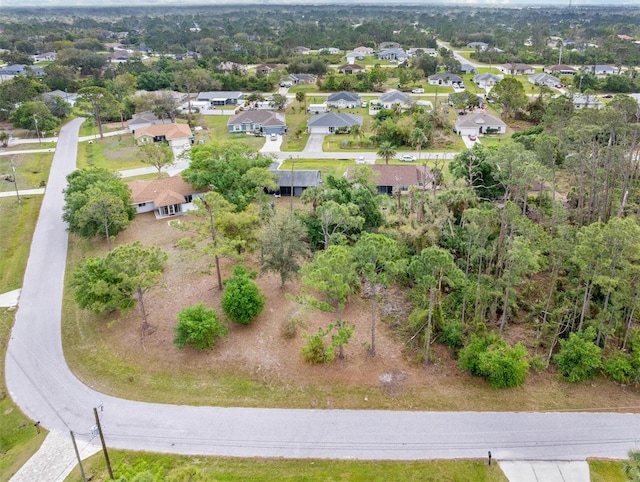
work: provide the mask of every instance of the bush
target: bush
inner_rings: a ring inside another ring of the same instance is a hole
[[[554,357],[563,378],[570,382],[578,382],[595,377],[602,365],[601,350],[593,341],[595,338],[595,330],[591,327],[583,332],[570,334],[569,339],[560,339],[560,351]]]
[[[632,365],[632,359],[630,355],[621,351],[616,351],[604,360],[603,367],[606,374],[613,380],[620,383],[628,383],[630,382],[635,371]]]
[[[328,330],[323,330],[320,328],[316,334],[309,335],[305,334],[306,343],[301,348],[301,353],[304,360],[309,363],[316,364],[326,363],[333,360],[335,351],[325,343],[324,337],[328,334]]]
[[[460,351],[459,366],[475,376],[479,376],[485,379],[493,386],[497,388],[506,388],[518,386],[524,382],[529,365],[526,359],[527,355],[526,349],[519,343],[512,349],[501,336],[496,334],[491,334],[484,336],[478,336],[474,334],[469,344]]]
[[[447,345],[451,348],[455,350],[460,348],[463,344],[463,326],[462,322],[458,320],[454,320],[449,322],[444,325],[442,330],[441,337],[443,343]]]
[[[175,328],[175,335],[174,342],[179,349],[183,349],[186,345],[190,345],[199,350],[205,350],[210,349],[214,346],[216,338],[227,334],[227,327],[219,321],[217,315],[213,309],[206,307],[201,303],[185,308],[178,313],[178,324]]]
[[[230,319],[239,324],[244,325],[250,324],[253,320],[264,308],[265,300],[264,296],[251,278],[255,277],[255,273],[251,273],[242,266],[235,266],[233,277],[224,282],[225,290],[222,296],[221,305],[225,313]]]

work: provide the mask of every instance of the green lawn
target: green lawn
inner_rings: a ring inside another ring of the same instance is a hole
[[[216,115],[211,116],[199,116],[196,123],[204,127],[203,131],[197,131],[195,137],[196,143],[202,138],[205,142],[216,141],[228,141],[226,140],[240,141],[246,144],[252,149],[257,150],[261,149],[264,145],[266,138],[242,133],[229,133],[227,125],[229,118],[227,115],[222,116]]]
[[[0,293],[13,290],[21,287],[30,247],[31,238],[39,212],[42,196],[23,196],[20,205],[15,198],[0,198],[0,237]],[[46,434],[46,430],[42,430],[38,436],[32,421],[24,415],[7,394],[4,376],[1,376],[0,384],[0,481],[7,481],[40,446]],[[0,307],[0,373],[4,374],[5,353],[12,325],[13,326],[15,311]]]
[[[508,482],[497,463],[489,466],[483,460],[458,460],[400,461],[357,461],[353,460],[229,458],[157,454],[111,450],[109,454],[115,478],[123,477],[133,481],[136,474],[147,472],[149,477],[140,476],[134,480],[210,481],[266,482],[271,481],[283,482],[296,481],[405,482],[413,481],[430,482],[464,481],[485,482]],[[106,480],[108,476],[103,456],[100,452],[84,462],[85,474],[93,474],[93,480]],[[65,480],[71,482],[81,480],[78,467]]]
[[[294,159],[294,170],[321,170],[323,180],[329,175],[333,175],[335,177],[342,177],[350,165],[355,165],[355,158],[348,158],[335,160],[331,159]],[[279,168],[283,170],[289,170],[292,166],[292,161],[285,161]]]
[[[13,159],[16,172],[16,182],[19,190],[32,189],[42,187],[41,183],[45,183],[48,177],[53,157],[53,153],[37,153],[33,154],[17,154],[10,156],[4,156],[0,157],[0,174],[9,174],[12,178],[11,159]],[[15,187],[14,182],[0,181],[0,192],[14,191]]]
[[[99,131],[92,118],[87,118],[87,120],[81,125],[79,133],[80,138],[81,137],[93,135],[99,136]],[[107,124],[103,124],[103,134],[109,132],[125,129],[127,128],[126,123],[123,128],[120,123],[115,123],[110,126],[112,127],[107,127]]]
[[[622,470],[622,466],[621,461],[613,460],[589,460],[590,478],[591,482],[625,482],[628,480]]]
[[[319,87],[315,84],[301,84],[299,85],[294,85],[289,88],[289,93],[293,93],[294,94],[298,92],[302,92],[306,94],[317,92],[319,92]]]
[[[132,134],[124,134],[115,136],[84,142],[78,144],[78,152],[77,165],[78,169],[84,169],[90,167],[100,167],[115,171],[144,167],[145,165],[139,160],[138,147],[135,145],[135,141]]]

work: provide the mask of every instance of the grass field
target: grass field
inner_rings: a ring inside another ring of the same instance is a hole
[[[625,482],[628,480],[624,474],[622,469],[622,465],[620,461],[612,460],[589,460],[590,476],[591,482]]]
[[[19,190],[25,190],[43,187],[42,183],[45,183],[48,177],[53,157],[53,153],[36,153],[34,154],[18,154],[10,156],[4,156],[0,157],[0,174],[8,174],[13,178],[11,166],[11,159],[13,159],[16,173],[16,182]],[[14,191],[15,187],[14,183],[0,180],[0,192]]]
[[[78,169],[85,169],[89,167],[100,167],[115,171],[144,167],[145,165],[139,159],[138,149],[132,134],[124,134],[91,141],[78,143],[78,152],[77,165]]]
[[[205,142],[216,141],[225,141],[227,140],[240,141],[248,145],[251,149],[258,150],[263,147],[265,142],[266,137],[258,137],[251,135],[239,133],[235,134],[228,132],[227,122],[230,116],[222,116],[215,115],[211,116],[200,116],[197,120],[197,124],[206,128],[197,132],[195,137],[196,142],[202,138]]]
[[[350,165],[355,165],[355,160],[347,158],[347,159],[332,160],[326,159],[303,159],[294,161],[294,170],[320,170],[324,180],[328,175],[332,175],[335,177],[341,177]],[[286,161],[281,165],[280,169],[284,170],[291,169],[292,165],[292,161]]]
[[[481,482],[507,482],[506,478],[497,464],[489,466],[483,461],[477,460],[448,461],[444,460],[399,462],[310,459],[297,460],[279,459],[229,458],[192,456],[180,456],[111,450],[110,457],[115,478],[123,477],[133,481],[136,474],[146,473],[147,477],[139,475],[135,480],[206,481],[270,482],[302,481],[399,482],[419,481],[426,482],[468,481]],[[102,453],[90,457],[84,464],[85,473],[93,475],[93,480],[105,480],[108,476]],[[77,468],[67,477],[66,482],[80,481],[79,468]]]

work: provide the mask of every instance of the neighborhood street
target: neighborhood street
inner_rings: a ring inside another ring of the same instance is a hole
[[[626,458],[628,449],[640,448],[640,415],[619,413],[432,412],[242,408],[201,407],[155,404],[120,399],[102,394],[83,384],[71,373],[64,358],[61,335],[61,310],[68,236],[61,218],[65,178],[75,167],[79,127],[84,119],[75,119],[62,128],[34,237],[26,271],[15,324],[9,344],[6,361],[6,381],[11,396],[26,414],[48,429],[57,433],[75,432],[83,445],[94,438],[90,431],[95,422],[92,409],[98,406],[107,444],[111,447],[172,453],[256,457],[369,459],[485,458],[490,450],[495,460],[583,460],[587,457]]]

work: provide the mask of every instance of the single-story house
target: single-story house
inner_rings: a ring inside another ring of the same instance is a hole
[[[221,92],[200,92],[197,97],[195,101],[203,102],[207,102],[211,105],[216,105],[220,106],[227,105],[235,105],[243,102],[243,93],[236,91],[223,91]]]
[[[556,64],[558,65],[546,66],[543,69],[544,72],[554,75],[575,75],[577,71],[576,69],[568,65],[564,64]]]
[[[48,52],[32,55],[31,58],[32,58],[34,62],[55,61],[57,60],[57,53],[53,51],[49,52]]]
[[[194,209],[192,202],[194,198],[200,197],[205,192],[196,190],[189,184],[183,180],[181,175],[171,177],[149,180],[134,180],[128,184],[131,193],[132,203],[138,213],[154,212],[157,219],[178,215],[184,215],[190,210]]]
[[[318,187],[321,183],[321,171],[317,170],[286,170],[270,169],[270,171],[279,177],[276,181],[278,185],[278,190],[274,193],[284,196],[291,196],[293,191],[293,196],[301,196],[306,189],[310,187]]]
[[[258,65],[256,68],[256,72],[262,74],[267,75],[271,73],[280,66],[278,65],[280,64],[270,63],[266,63],[264,64]]]
[[[367,69],[363,66],[358,64],[348,63],[337,67],[337,71],[340,73],[349,74],[354,74],[356,73],[365,71]]]
[[[510,75],[530,75],[535,73],[535,68],[531,65],[520,63],[508,63],[498,66],[499,70],[504,73]]]
[[[12,76],[19,75],[25,75],[32,74],[36,76],[41,76],[45,75],[44,68],[30,65],[20,64],[14,64],[0,69],[0,75]]]
[[[475,136],[487,133],[494,133],[501,134],[506,133],[507,125],[500,119],[485,112],[477,112],[475,113],[471,113],[464,116],[459,116],[454,125],[455,131],[462,136],[466,136],[471,135]]]
[[[391,41],[387,41],[385,42],[381,42],[379,45],[379,49],[382,50],[394,48],[399,48],[402,46],[397,42]]]
[[[498,75],[491,73],[483,73],[481,74],[476,74],[473,78],[473,82],[479,87],[484,89],[490,87],[492,87],[501,80],[503,79],[503,75]]]
[[[362,116],[353,114],[343,113],[329,112],[327,113],[313,116],[308,120],[307,125],[308,132],[312,134],[331,134],[342,131],[347,131],[354,125],[362,126],[363,122]]]
[[[297,54],[308,55],[311,53],[311,49],[303,46],[298,46],[294,48],[293,47],[293,52]]]
[[[615,68],[608,65],[588,65],[584,67],[586,71],[592,73],[598,77],[605,77],[608,75],[618,74],[618,69]]]
[[[467,48],[470,48],[477,49],[480,51],[484,51],[488,48],[488,44],[483,42],[471,42],[467,44]]]
[[[378,104],[385,108],[393,108],[394,105],[399,105],[402,107],[408,107],[412,103],[412,99],[410,95],[396,90],[392,90],[387,92],[386,92],[379,97],[377,101]]]
[[[543,85],[549,87],[555,87],[556,85],[560,85],[561,82],[560,79],[552,75],[545,73],[539,73],[528,76],[528,82],[535,85]]]
[[[187,124],[168,123],[166,124],[156,124],[136,129],[134,135],[137,144],[140,145],[153,142],[168,142],[169,146],[173,148],[186,148],[190,146],[193,140],[193,135],[190,128]]]
[[[262,135],[277,134],[286,134],[287,128],[284,115],[279,113],[265,110],[247,110],[230,117],[227,123],[229,133],[242,133]]]
[[[165,119],[160,119],[154,114],[150,111],[146,111],[138,114],[133,114],[132,119],[128,120],[127,123],[130,133],[134,134],[136,131],[138,129],[158,124],[163,124]]]
[[[53,90],[55,91],[47,92],[42,94],[42,99],[45,101],[54,97],[59,97],[71,106],[74,106],[78,98],[78,94],[74,93],[70,93],[60,90]]]
[[[379,194],[392,194],[398,190],[402,193],[407,192],[410,186],[414,186],[420,189],[430,189],[433,185],[434,177],[429,167],[422,165],[375,164],[369,166],[373,172],[373,177],[372,181],[376,184],[377,190]],[[354,166],[349,166],[347,173],[347,178],[352,178],[352,175]]]
[[[290,74],[288,78],[290,82],[294,85],[307,84],[313,84],[317,82],[317,76],[310,74],[303,73],[301,74]]]
[[[329,111],[329,108],[326,102],[325,103],[317,104],[310,104],[307,109],[307,113],[314,114],[320,114],[325,113]]]
[[[358,52],[352,51],[353,52],[348,52],[345,56],[347,64],[354,64],[359,60],[364,60],[365,56],[364,54]]]
[[[339,49],[335,47],[324,47],[326,48],[322,48],[318,49],[319,53],[324,54],[326,54],[335,55],[340,53],[340,49]]]
[[[415,57],[423,55],[427,55],[433,57],[437,57],[438,54],[436,49],[434,48],[427,48],[415,47],[407,50],[407,54],[411,57]]]
[[[338,108],[355,108],[360,107],[361,103],[361,99],[360,95],[355,93],[345,91],[341,91],[329,95],[327,98],[327,105]]]
[[[428,83],[431,85],[459,86],[463,85],[464,81],[463,78],[458,75],[449,73],[439,73],[427,77]]]
[[[599,101],[596,96],[589,96],[581,94],[574,94],[572,97],[572,101],[576,109],[582,109],[587,108],[600,109],[602,106],[602,102]]]
[[[112,63],[121,63],[126,62],[130,59],[131,55],[130,51],[124,50],[117,50],[109,55],[109,61]]]
[[[394,61],[401,63],[407,60],[408,55],[403,49],[399,48],[388,48],[381,50],[376,54],[376,58],[385,60]]]
[[[365,55],[371,55],[374,53],[374,49],[370,47],[360,46],[353,49],[353,52]]]
[[[468,63],[461,63],[461,68],[460,66],[461,73],[466,74],[473,74],[477,73],[477,69],[475,66]]]

